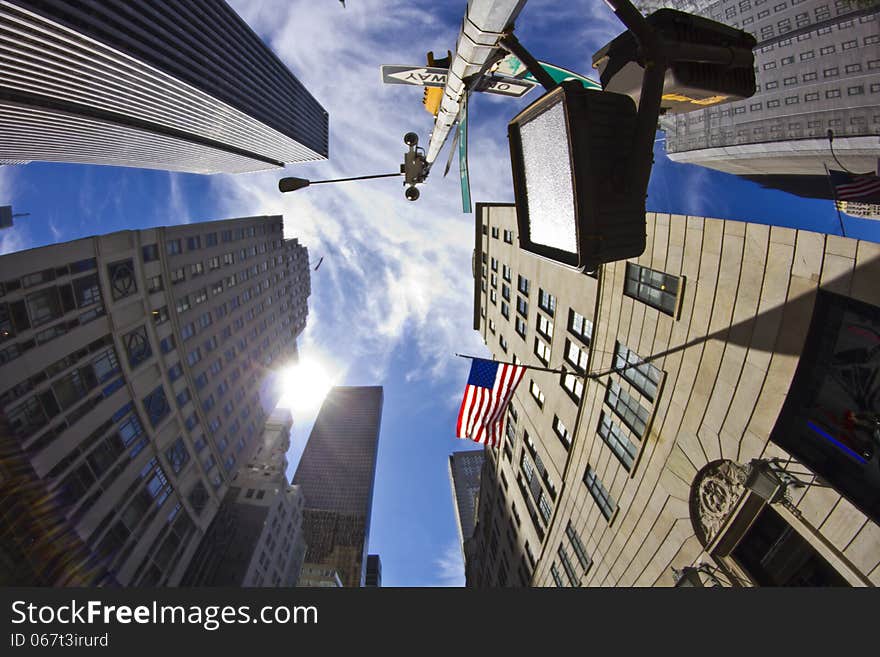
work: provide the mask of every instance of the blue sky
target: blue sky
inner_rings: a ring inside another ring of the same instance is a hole
[[[394,179],[316,187],[283,196],[276,189],[279,171],[235,176],[203,176],[121,168],[40,163],[0,168],[0,204],[13,203],[16,212],[31,212],[14,228],[0,233],[0,253],[119,230],[258,214],[284,214],[286,236],[301,238],[314,260],[326,258],[313,277],[308,327],[300,340],[301,352],[334,364],[340,385],[385,385],[385,399],[369,551],[381,554],[385,586],[430,586],[463,584],[463,573],[447,471],[447,454],[471,446],[452,437],[468,364],[453,353],[488,354],[472,327],[472,283],[473,215],[461,214],[457,176],[441,177],[446,150],[417,203],[406,202],[400,181]],[[316,179],[396,171],[402,158],[404,132],[417,131],[426,146],[432,120],[421,106],[421,88],[381,85],[380,64],[423,64],[428,49],[440,55],[454,48],[466,1],[348,0],[346,9],[332,1],[232,0],[232,4],[330,113],[330,158],[327,162],[289,166],[284,174]],[[839,233],[838,220],[831,202],[801,199],[710,170],[669,162],[659,141],[647,206],[652,210],[763,222]],[[600,0],[530,0],[517,22],[518,39],[538,58],[588,75],[592,53],[622,30],[615,17]],[[474,201],[510,202],[512,195],[506,136],[506,122],[538,94],[520,100],[480,95],[470,105],[470,177]],[[879,241],[878,223],[846,217],[848,234]],[[313,417],[299,416],[294,430],[291,471],[303,448]]]

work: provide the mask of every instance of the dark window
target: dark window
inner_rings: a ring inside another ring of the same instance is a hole
[[[123,341],[130,367],[134,369],[149,358],[152,354],[150,343],[145,326],[142,326],[124,335]]]
[[[848,582],[797,532],[770,506],[765,506],[733,551],[732,556],[760,586],[806,586],[813,587],[836,586],[849,586]]]
[[[631,470],[638,452],[638,448],[603,411],[598,429],[599,434],[627,471]]]
[[[671,316],[674,315],[679,287],[679,278],[662,272],[627,262],[626,272],[625,294],[641,301]]]
[[[590,465],[587,465],[584,475],[583,480],[588,489],[606,520],[610,520],[616,509],[616,503],[605,488],[603,484]]]
[[[179,437],[165,452],[166,458],[173,472],[178,474],[189,460],[190,456],[182,437]]]
[[[142,258],[144,262],[154,261],[159,259],[159,253],[157,244],[150,244],[142,247]]]
[[[110,280],[112,299],[117,300],[132,295],[137,291],[137,286],[134,273],[132,260],[121,261],[108,265],[108,275]]]
[[[143,399],[143,404],[150,422],[154,429],[170,412],[170,407],[167,400],[163,386],[160,385],[153,391]]]

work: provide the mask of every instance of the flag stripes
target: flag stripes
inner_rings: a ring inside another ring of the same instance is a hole
[[[458,438],[468,439],[494,447],[499,445],[503,431],[506,408],[524,374],[526,367],[481,359],[472,359],[471,372],[465,390],[458,418],[456,433]]]
[[[835,191],[838,200],[857,201],[869,201],[871,197],[880,196],[880,177],[874,174],[870,174],[852,175],[845,172],[830,170],[829,172]]]

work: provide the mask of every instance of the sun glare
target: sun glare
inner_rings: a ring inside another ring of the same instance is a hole
[[[288,367],[281,371],[278,382],[280,389],[280,395],[279,406],[290,409],[294,413],[300,412],[305,413],[316,411],[335,382],[329,373],[327,367],[317,359],[303,358],[295,365]]]

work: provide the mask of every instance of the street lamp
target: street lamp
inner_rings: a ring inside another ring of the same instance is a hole
[[[661,109],[674,108],[681,112],[700,108],[702,102],[722,103],[754,94],[753,37],[719,23],[664,9],[645,19],[628,0],[605,0],[629,30],[599,51],[593,59],[602,69],[603,92],[592,91],[575,84],[555,84],[526,49],[508,31],[498,43],[519,58],[548,92],[510,121],[508,131],[521,248],[579,271],[592,271],[601,263],[636,257],[645,250],[645,202],[653,159],[654,138]],[[686,96],[701,102],[675,103],[672,99]],[[665,84],[670,84],[670,94],[663,95]]]
[[[414,201],[418,199],[420,194],[415,185],[425,181],[427,174],[427,167],[424,154],[424,150],[418,147],[418,136],[412,132],[408,132],[404,137],[404,143],[410,148],[404,155],[404,162],[400,167],[400,171],[395,173],[378,174],[316,181],[295,177],[287,177],[280,179],[278,183],[279,191],[283,193],[296,191],[312,185],[353,181],[390,177],[404,176],[404,184],[408,186],[405,192],[407,200]]]

